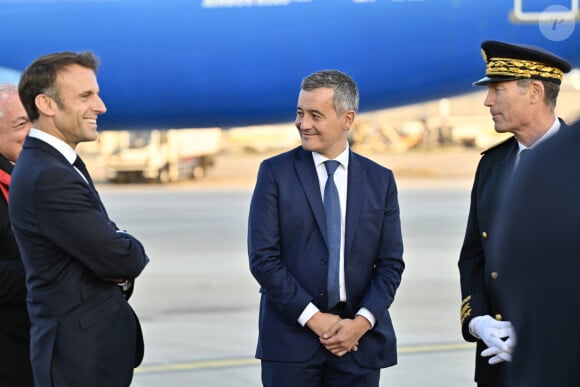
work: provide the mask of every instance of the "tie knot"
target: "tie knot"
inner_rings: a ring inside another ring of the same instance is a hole
[[[80,169],[81,168],[84,166],[84,162],[82,160],[78,155],[73,163],[73,165]]]
[[[339,164],[339,162],[335,160],[327,160],[329,161],[325,161],[325,165],[327,172],[328,175],[330,176],[334,174]]]

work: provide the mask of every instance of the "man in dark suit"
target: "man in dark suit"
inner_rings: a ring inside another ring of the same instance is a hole
[[[517,174],[517,165],[522,151],[526,152],[560,131],[564,131],[565,124],[557,118],[554,110],[563,75],[572,68],[567,61],[540,48],[523,45],[492,41],[482,42],[482,51],[486,65],[486,76],[473,84],[479,86],[487,86],[488,92],[484,103],[490,110],[496,131],[500,133],[513,132],[514,136],[484,152],[478,166],[471,194],[471,203],[465,238],[460,252],[459,265],[462,298],[461,313],[462,334],[466,341],[477,341],[475,380],[479,386],[502,386],[502,374],[505,368],[505,361],[510,361],[514,342],[513,328],[511,322],[511,310],[501,307],[501,285],[504,280],[497,267],[497,260],[489,251],[489,243],[500,235],[493,226],[500,204],[501,192],[513,174]]]
[[[0,84],[0,386],[21,387],[34,387],[29,357],[29,334],[30,324],[26,304],[25,272],[11,226],[8,210],[8,199],[11,176],[14,164],[21,151],[24,140],[30,129],[30,122],[20,101],[18,94],[17,86],[13,84]]]
[[[143,358],[143,340],[138,319],[127,301],[131,293],[133,281],[141,272],[149,260],[141,243],[127,232],[119,230],[107,214],[87,170],[75,151],[78,143],[97,139],[97,117],[107,110],[100,97],[96,74],[98,63],[92,53],[61,52],[40,57],[22,73],[19,88],[20,98],[33,125],[13,172],[10,196],[10,216],[26,272],[28,310],[31,322],[31,360],[36,387],[69,386],[119,387],[130,385],[134,369]]]
[[[403,250],[396,185],[391,171],[351,151],[348,145],[347,137],[358,108],[358,88],[350,76],[335,70],[325,70],[310,75],[303,80],[298,100],[296,123],[302,146],[264,161],[260,167],[250,209],[248,239],[250,270],[260,285],[261,295],[257,357],[262,360],[262,381],[265,386],[378,386],[381,368],[396,364],[396,339],[388,309],[392,303],[404,268],[402,256]]]
[[[491,246],[492,252],[497,258],[499,270],[502,276],[502,307],[510,310],[510,316],[516,335],[516,344],[513,353],[513,362],[507,370],[505,386],[514,387],[580,387],[580,331],[578,322],[580,318],[580,186],[579,174],[580,156],[580,122],[537,147],[520,166],[506,197],[503,211],[498,216],[497,230],[502,233]]]

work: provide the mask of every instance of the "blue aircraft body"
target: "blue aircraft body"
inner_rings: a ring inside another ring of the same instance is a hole
[[[580,41],[577,30],[561,41],[550,38],[535,21],[514,21],[514,4],[518,4],[525,15],[541,12],[552,3],[539,0],[494,1],[472,0],[134,0],[3,0],[0,4],[0,39],[1,43],[0,64],[5,79],[14,78],[37,57],[51,52],[92,50],[100,59],[99,84],[108,112],[99,119],[99,128],[113,130],[218,126],[222,127],[290,121],[294,119],[300,81],[304,76],[322,69],[334,68],[349,73],[360,86],[362,112],[460,94],[473,90],[471,83],[483,75],[485,67],[479,50],[483,40],[500,40],[541,46],[566,58],[576,66],[580,65]],[[554,17],[553,30],[561,27]]]

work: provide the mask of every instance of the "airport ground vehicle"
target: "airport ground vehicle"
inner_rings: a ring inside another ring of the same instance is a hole
[[[142,181],[154,181],[165,183],[192,178],[200,178],[205,176],[207,169],[214,164],[214,159],[221,149],[222,137],[222,132],[220,128],[196,128],[194,129],[178,129],[138,131],[140,130],[105,132],[101,134],[102,140],[111,151],[106,160],[106,176],[109,181],[118,183]]]

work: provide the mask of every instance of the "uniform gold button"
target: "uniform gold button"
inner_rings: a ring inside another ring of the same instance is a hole
[[[498,275],[498,273],[496,272],[491,272],[491,278],[493,279],[497,279]]]
[[[487,239],[488,235],[487,232],[483,231],[485,232],[482,232],[482,237],[485,239]]]
[[[496,320],[501,321],[502,319],[502,315],[500,314],[496,314],[495,317]]]

